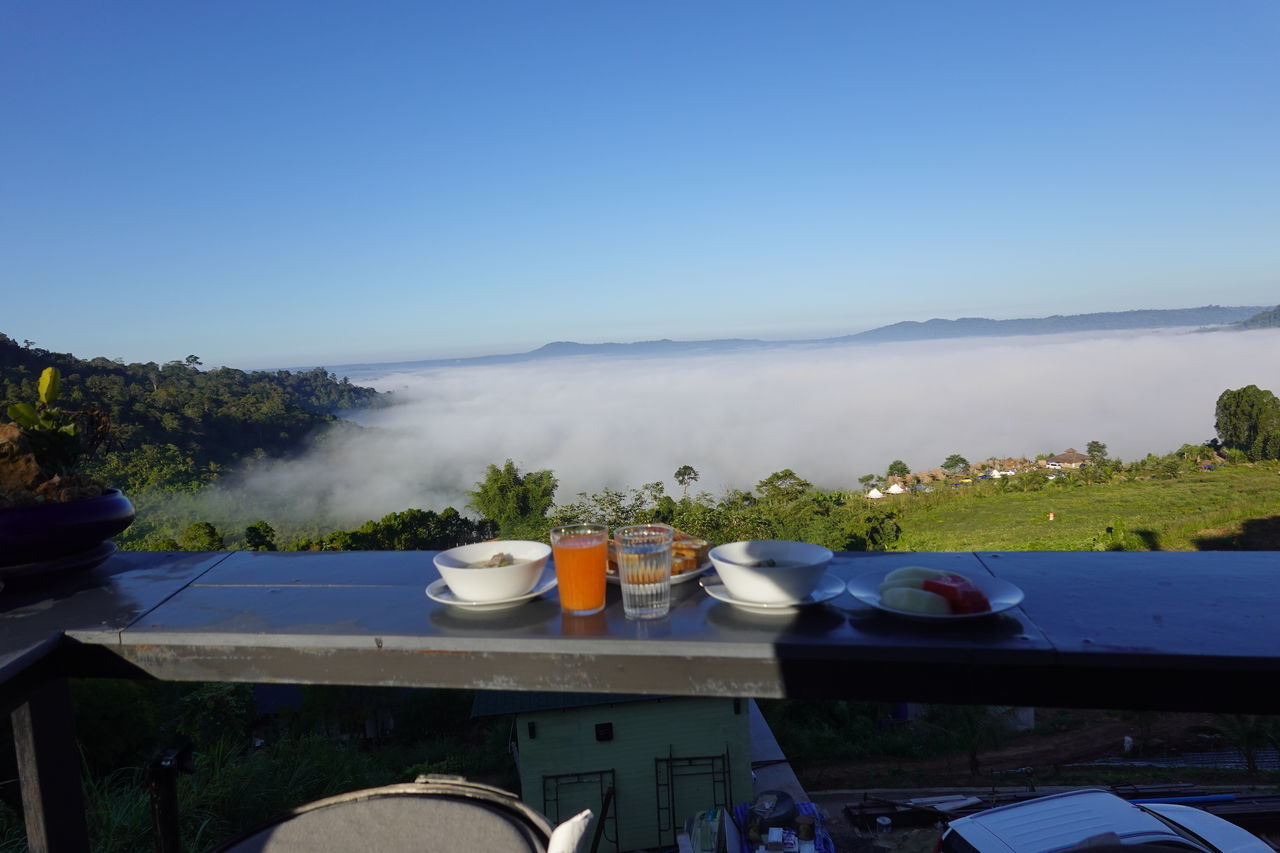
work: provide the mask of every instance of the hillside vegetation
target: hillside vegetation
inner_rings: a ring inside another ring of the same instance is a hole
[[[1049,550],[1173,550],[1280,547],[1274,532],[1259,521],[1280,515],[1280,464],[1259,462],[1202,469],[1175,478],[1126,481],[1094,484],[1072,476],[1053,481],[1039,492],[1016,492],[983,482],[964,494],[905,495],[887,499],[899,503],[901,535],[890,550],[904,551]]]
[[[258,457],[285,455],[300,449],[319,427],[338,424],[337,411],[377,405],[381,396],[373,389],[357,386],[320,368],[308,371],[249,372],[223,367],[203,371],[196,355],[158,365],[154,362],[125,364],[100,357],[87,360],[41,349],[28,340],[22,344],[0,333],[0,413],[15,403],[36,399],[36,381],[45,367],[57,367],[62,379],[62,405],[69,409],[98,408],[107,413],[113,428],[104,453],[92,459],[84,473],[134,494],[147,489],[190,491],[214,481],[228,469]]]
[[[1251,317],[1232,325],[1232,328],[1248,330],[1280,327],[1280,306],[1260,312]]]

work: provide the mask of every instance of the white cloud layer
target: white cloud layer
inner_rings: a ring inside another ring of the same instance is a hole
[[[868,346],[792,348],[717,356],[635,359],[576,358],[508,365],[434,369],[381,377],[371,385],[396,392],[397,405],[357,415],[364,429],[333,434],[299,459],[272,462],[226,484],[241,505],[270,507],[275,518],[353,524],[409,507],[465,509],[466,494],[489,464],[512,458],[524,470],[552,469],[560,479],[559,500],[565,503],[580,491],[632,487],[661,480],[676,494],[672,473],[685,463],[699,471],[698,491],[748,487],[784,467],[824,488],[853,488],[860,474],[883,473],[891,460],[902,459],[915,471],[936,467],[952,452],[975,460],[1079,449],[1092,439],[1106,443],[1111,454],[1128,460],[1212,438],[1215,400],[1223,390],[1251,384],[1280,391],[1277,371],[1280,331],[1218,334],[1151,333],[954,340]]]

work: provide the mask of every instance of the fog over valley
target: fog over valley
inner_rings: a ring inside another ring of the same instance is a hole
[[[1080,449],[1094,439],[1125,460],[1208,440],[1214,435],[1214,404],[1221,391],[1250,384],[1276,388],[1280,331],[1198,334],[1178,330],[777,349],[725,355],[666,358],[568,358],[517,364],[439,368],[351,379],[393,393],[393,406],[353,414],[361,429],[335,430],[297,459],[264,461],[249,472],[227,478],[205,499],[209,513],[232,504],[272,520],[354,524],[407,508],[466,510],[467,494],[489,465],[511,458],[525,471],[551,468],[559,479],[558,502],[569,502],[579,491],[631,488],[659,480],[678,495],[672,474],[682,464],[692,465],[701,475],[694,489],[718,495],[728,488],[748,489],[772,472],[788,467],[823,489],[855,489],[861,474],[883,474],[890,460],[903,459],[914,471],[937,467],[952,452],[973,460]]]

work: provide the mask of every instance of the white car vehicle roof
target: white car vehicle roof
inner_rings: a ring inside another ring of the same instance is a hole
[[[1246,831],[1206,812],[1184,806],[1175,808],[1166,805],[1141,807],[1098,788],[1061,793],[999,807],[951,821],[948,835],[954,831],[980,853],[1049,853],[1079,846],[1087,840],[1114,833],[1117,841],[1125,845],[1168,844],[1227,853],[1274,853],[1269,846]],[[1186,829],[1181,831],[1150,812],[1148,808]],[[944,836],[943,851],[949,850]]]

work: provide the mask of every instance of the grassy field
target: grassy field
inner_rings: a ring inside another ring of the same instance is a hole
[[[1280,549],[1280,467],[1275,462],[1221,467],[1174,478],[1087,484],[1071,477],[1051,482],[1038,492],[1012,491],[1012,482],[988,481],[926,494],[907,494],[886,499],[900,502],[902,535],[893,550],[904,551],[1051,550],[1114,550]]]

